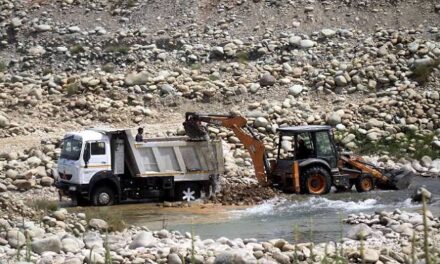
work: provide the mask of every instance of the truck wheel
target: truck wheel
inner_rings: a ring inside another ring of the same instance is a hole
[[[92,195],[92,199],[93,205],[98,206],[108,206],[114,204],[115,199],[115,195],[113,190],[110,188],[106,186],[100,186],[95,189]]]
[[[302,175],[304,180],[303,188],[306,193],[317,195],[327,194],[331,188],[331,177],[328,171],[324,168],[317,166],[319,167],[313,167],[306,169]]]
[[[201,190],[199,184],[193,183],[181,183],[177,185],[177,186],[175,194],[175,198],[178,200],[185,201],[193,201],[200,198],[201,194]]]
[[[361,175],[356,182],[355,186],[357,191],[360,192],[366,192],[370,191],[374,189],[374,182],[373,178],[369,175]]]

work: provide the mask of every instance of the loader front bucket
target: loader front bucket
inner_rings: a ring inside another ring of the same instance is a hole
[[[383,189],[392,189],[399,190],[406,189],[410,186],[413,177],[415,173],[407,169],[399,168],[401,169],[395,169],[384,171],[383,175],[388,179],[386,182],[382,182],[378,183],[378,187],[382,188]]]

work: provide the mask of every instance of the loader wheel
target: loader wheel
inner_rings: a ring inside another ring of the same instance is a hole
[[[106,186],[101,186],[99,187],[98,187],[93,191],[92,198],[93,205],[98,206],[106,206],[113,205],[115,200],[115,196],[114,191],[110,188]]]
[[[374,182],[373,178],[369,175],[362,175],[364,176],[360,176],[356,182],[355,186],[357,191],[360,192],[366,192],[370,191],[374,189]]]
[[[303,175],[303,177],[305,180],[305,184],[304,189],[307,193],[317,195],[327,194],[330,191],[331,187],[331,177],[328,171],[325,169],[321,167],[313,167],[306,169],[306,170]]]

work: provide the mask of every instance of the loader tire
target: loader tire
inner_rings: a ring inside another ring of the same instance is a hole
[[[366,192],[370,191],[374,189],[375,185],[373,178],[369,175],[361,175],[357,180],[355,184],[356,190],[359,192]]]
[[[93,191],[92,198],[92,202],[94,206],[106,206],[113,205],[115,202],[115,193],[112,188],[111,188],[107,186],[99,186]]]
[[[306,169],[302,175],[303,181],[303,189],[305,193],[316,195],[320,195],[329,193],[332,185],[331,177],[329,172],[325,168],[318,166],[314,166],[316,167],[311,167]]]

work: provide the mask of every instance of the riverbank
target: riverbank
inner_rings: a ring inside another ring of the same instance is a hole
[[[181,232],[164,229],[153,231],[141,226],[132,226],[119,231],[110,231],[113,229],[105,220],[90,218],[84,213],[70,213],[63,208],[49,213],[39,212],[39,218],[24,215],[21,219],[2,214],[0,222],[0,259],[7,263],[123,263],[291,263],[295,261],[318,263],[340,259],[352,263],[364,261],[368,263],[404,262],[415,258],[424,259],[423,246],[426,231],[430,239],[430,255],[438,257],[439,253],[435,246],[440,242],[440,218],[426,210],[426,221],[420,213],[397,210],[391,211],[382,211],[370,214],[351,214],[344,222],[351,225],[347,231],[341,231],[341,239],[319,243],[297,243],[283,239],[273,239],[266,241],[261,241],[255,238],[240,238],[230,239],[223,237],[217,239],[203,238],[192,232]],[[2,195],[0,199],[1,208],[13,203],[12,198]],[[299,239],[293,226],[294,239]],[[27,205],[21,203],[21,209],[25,210]]]

